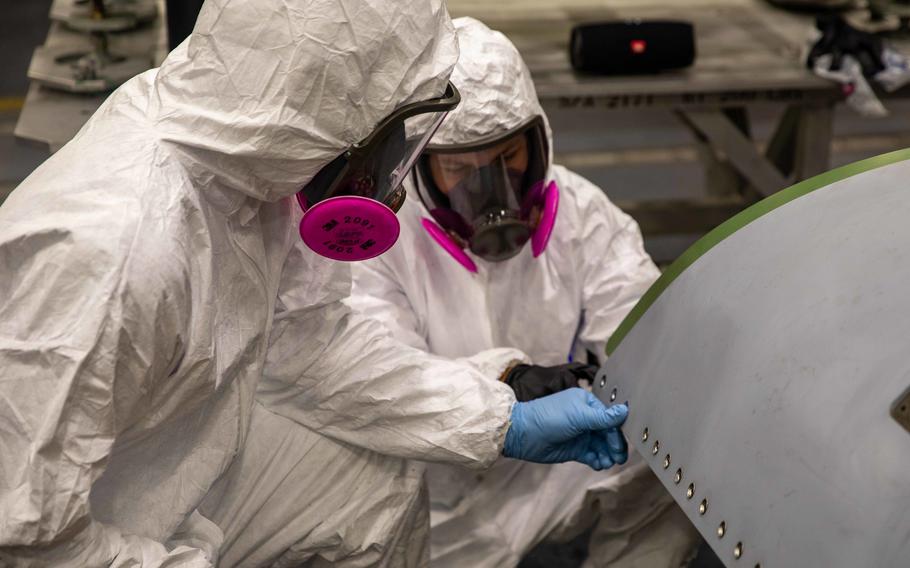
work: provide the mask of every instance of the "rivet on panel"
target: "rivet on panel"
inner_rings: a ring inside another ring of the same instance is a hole
[[[613,402],[616,400],[617,396],[617,390],[618,389],[614,388],[611,393],[610,397],[610,401]]]
[[[704,515],[707,511],[708,504],[706,499],[703,499],[700,503],[698,508],[699,514]]]
[[[674,481],[675,485],[680,483],[682,479],[683,473],[681,468],[680,468],[678,469],[677,469],[674,477]]]
[[[717,534],[718,538],[723,538],[726,532],[726,525],[725,521],[722,521],[719,525],[717,529]]]
[[[649,431],[647,427],[645,427],[642,434],[642,442],[646,442],[648,440],[649,436]]]
[[[738,542],[734,548],[733,554],[735,559],[739,559],[742,556],[743,552],[743,546],[742,542]]]
[[[659,452],[660,444],[659,440],[655,440],[655,441],[652,448],[652,455],[656,455]]]
[[[664,459],[663,463],[663,467],[664,469],[668,469],[670,467],[671,463],[671,459],[670,454],[667,454]]]
[[[686,494],[687,499],[691,499],[694,496],[695,492],[695,487],[694,483],[690,483],[687,489]]]

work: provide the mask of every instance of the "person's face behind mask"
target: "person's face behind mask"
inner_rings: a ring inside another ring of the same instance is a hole
[[[554,223],[558,202],[558,190],[553,183],[546,184],[547,150],[542,118],[535,117],[510,131],[472,144],[428,147],[420,163],[417,184],[418,194],[433,218],[423,222],[424,227],[438,243],[470,271],[476,272],[476,265],[464,252],[465,248],[486,261],[499,262],[516,256],[528,241],[532,240],[532,252],[536,258],[545,248]]]
[[[532,228],[518,217],[519,200],[529,159],[527,139],[524,133],[488,148],[467,154],[438,154],[430,157],[431,174],[438,189],[447,196],[454,210],[462,213],[473,214],[470,219],[474,227],[471,240],[471,250],[482,257],[494,261],[505,260],[515,255],[530,237]]]
[[[488,166],[500,160],[505,164],[511,178],[518,177],[512,180],[520,184],[528,166],[529,156],[527,137],[519,136],[469,156],[458,154],[435,154],[430,156],[429,165],[433,180],[439,190],[448,195],[450,191],[475,173],[478,167]]]

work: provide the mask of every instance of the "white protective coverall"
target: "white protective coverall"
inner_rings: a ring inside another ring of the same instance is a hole
[[[398,244],[386,255],[354,266],[354,306],[387,325],[397,337],[415,347],[446,357],[484,357],[492,347],[518,347],[540,365],[564,364],[571,354],[582,360],[587,349],[603,359],[606,343],[618,324],[660,273],[644,251],[638,224],[612,204],[598,187],[560,166],[553,166],[548,174],[561,188],[557,221],[546,253],[534,260],[529,244],[515,257],[503,262],[489,262],[472,255],[479,272],[471,275],[421,228],[421,217],[430,217],[411,186],[410,197],[399,214],[403,230]],[[528,550],[547,537],[567,538],[591,525],[598,513],[603,518],[593,536],[589,562],[614,566],[667,567],[686,562],[697,541],[697,534],[644,463],[634,456],[626,466],[599,473],[574,463],[549,467],[501,458],[488,472],[478,473],[454,466],[429,465],[428,476],[432,506],[432,565],[439,566],[501,567],[515,565]],[[536,115],[544,116],[527,69],[515,47],[503,35],[468,17],[454,20],[462,53],[451,79],[462,94],[462,104],[449,115],[431,144],[467,144],[514,128]]]
[[[37,169],[0,207],[0,566],[210,566],[221,556],[220,565],[416,565],[426,560],[419,544],[428,527],[420,518],[420,470],[402,458],[419,458],[478,466],[490,465],[500,453],[514,397],[506,386],[491,381],[518,352],[500,350],[479,363],[482,370],[400,345],[379,325],[355,315],[341,302],[350,291],[350,266],[320,258],[302,245],[296,229],[301,214],[291,196],[325,164],[363,137],[399,104],[441,95],[458,52],[450,20],[440,0],[406,3],[389,0],[210,0],[204,5],[194,32],[159,68],[137,76],[113,93],[71,142]]]

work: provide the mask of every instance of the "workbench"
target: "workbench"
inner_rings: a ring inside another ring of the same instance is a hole
[[[706,187],[699,198],[624,201],[618,204],[637,219],[646,235],[703,233],[755,201],[794,183],[828,169],[834,105],[843,98],[838,87],[812,74],[801,62],[812,30],[812,17],[779,10],[760,0],[562,0],[557,2],[538,0],[449,0],[452,16],[471,15],[506,33],[518,47],[529,67],[545,110],[598,113],[648,110],[671,111],[692,134],[697,153],[705,168]],[[604,77],[579,75],[571,69],[567,47],[571,28],[578,23],[625,18],[679,18],[695,23],[698,58],[692,68],[649,76]],[[108,95],[88,96],[70,94],[32,84],[16,129],[16,136],[45,143],[54,152],[66,143]],[[111,38],[111,47],[126,52],[155,48],[156,63],[167,53],[164,26],[157,25]],[[770,105],[782,109],[774,135],[764,144],[753,139],[748,115],[753,108]],[[54,23],[48,36],[47,45],[88,40]]]
[[[609,1],[571,0],[556,3],[533,0],[449,0],[452,17],[470,15],[505,33],[517,46],[529,67],[543,108],[593,113],[670,109],[693,134],[698,153],[707,170],[705,196],[698,199],[628,201],[619,204],[637,219],[646,235],[705,232],[748,205],[795,182],[828,170],[834,105],[843,98],[838,87],[812,74],[803,64],[803,55],[810,38],[814,18],[777,9],[760,0],[613,0]],[[696,63],[689,69],[655,75],[608,77],[577,74],[569,65],[568,44],[571,28],[578,23],[635,18],[681,19],[694,23],[697,47]],[[750,137],[749,110],[759,105],[781,106],[781,116],[770,142],[760,145]]]

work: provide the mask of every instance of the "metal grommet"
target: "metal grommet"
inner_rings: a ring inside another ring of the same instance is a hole
[[[718,538],[722,538],[725,536],[726,532],[726,525],[725,521],[722,521],[719,525],[717,529],[717,534]]]
[[[646,427],[645,427],[642,434],[642,442],[646,442],[648,440],[649,434],[649,429]]]
[[[600,388],[602,388],[605,386],[606,382],[606,378],[605,376],[601,379],[600,384]]]
[[[692,499],[695,494],[695,485],[694,483],[690,483],[687,489],[686,494],[687,499]]]
[[[733,553],[735,559],[740,559],[743,553],[743,544],[742,542],[738,542],[734,548]]]
[[[700,502],[698,510],[700,515],[704,515],[707,511],[708,504],[706,499],[704,499]]]
[[[670,467],[671,463],[671,459],[670,454],[667,454],[664,459],[663,463],[663,467],[664,469],[668,469]]]
[[[655,441],[652,448],[652,455],[656,455],[659,452],[660,444],[659,440],[655,440]]]
[[[611,393],[610,397],[610,401],[613,402],[616,400],[617,396],[617,390],[618,389],[614,388]]]
[[[674,477],[674,481],[675,485],[680,483],[682,479],[683,473],[681,468],[680,468],[678,469],[677,469]]]

